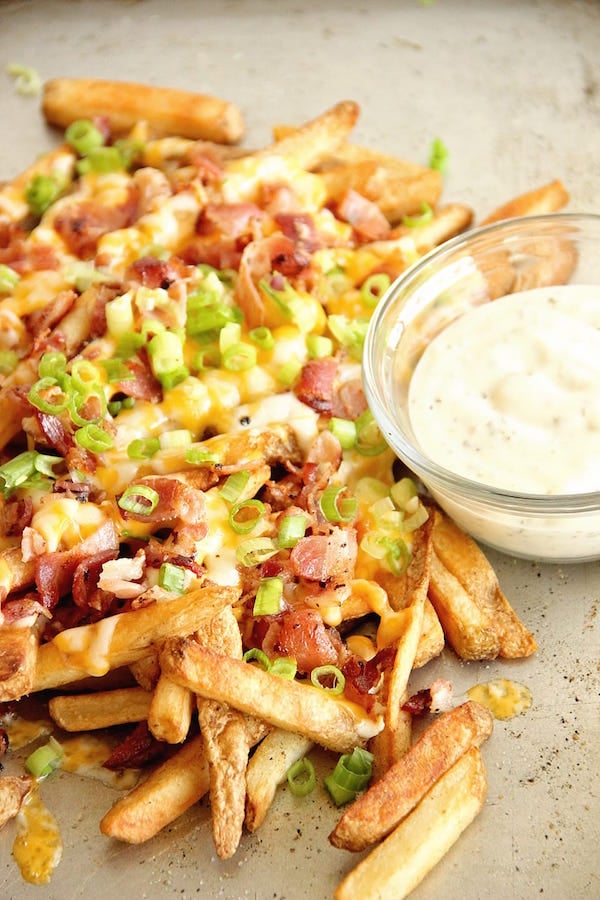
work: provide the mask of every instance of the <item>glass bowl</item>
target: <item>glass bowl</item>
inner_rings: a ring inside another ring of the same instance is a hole
[[[518,557],[555,562],[587,561],[600,558],[600,453],[583,464],[582,457],[600,436],[600,355],[586,340],[600,340],[600,215],[558,213],[514,219],[472,230],[434,249],[396,280],[381,299],[371,319],[364,350],[363,379],[366,396],[379,427],[396,454],[422,482],[442,508],[466,531],[485,544]],[[479,413],[478,397],[502,397],[502,426],[515,422],[520,434],[477,444],[484,476],[472,460],[461,459],[460,443],[468,443],[488,413]],[[518,306],[525,335],[535,335],[536,347],[527,372],[516,348],[522,337],[505,338],[504,315]],[[562,327],[562,319],[552,320],[557,297],[587,311],[582,333]],[[546,391],[541,359],[551,358],[565,381]],[[424,352],[449,327],[453,326],[436,345],[445,347],[427,381],[422,373],[435,351]],[[566,426],[547,433],[538,429],[560,418],[557,401],[567,402]],[[504,455],[511,439],[517,447],[514,481]],[[541,474],[549,458],[555,459],[556,479],[546,484]],[[522,431],[543,440],[525,453],[520,443]],[[439,409],[451,414],[460,422],[467,411],[467,426],[450,427]],[[553,332],[550,349],[537,347],[538,338],[547,328]],[[430,409],[429,432],[425,434],[418,410]],[[587,400],[575,392],[580,378],[586,379]],[[571,428],[575,412],[583,423],[590,433]],[[505,385],[516,384],[516,393],[505,395]],[[461,344],[460,329],[471,335]],[[490,374],[500,364],[497,382]],[[532,327],[533,314],[543,317]]]

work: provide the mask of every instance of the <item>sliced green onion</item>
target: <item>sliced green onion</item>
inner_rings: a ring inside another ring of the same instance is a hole
[[[118,338],[118,342],[116,350],[116,356],[122,359],[129,359],[140,349],[145,346],[146,340],[144,336],[138,333],[126,333],[128,334],[123,334]]]
[[[85,392],[73,391],[69,396],[69,402],[68,407],[70,416],[73,422],[79,426],[84,426],[91,423],[97,424],[105,417],[107,410],[107,404],[106,397],[101,385],[94,385]],[[82,413],[87,408],[92,412],[89,416]]]
[[[280,677],[292,680],[294,679],[297,671],[297,664],[295,659],[287,657],[276,657],[270,664],[269,672]]]
[[[385,534],[377,530],[375,531],[369,531],[365,533],[360,542],[360,548],[374,559],[382,560],[387,556],[389,548],[389,539]]]
[[[275,343],[275,339],[270,329],[265,326],[260,326],[253,329],[249,332],[248,336],[253,343],[254,343],[260,348],[265,350],[272,349]]]
[[[283,594],[283,578],[280,576],[262,578],[257,591],[253,607],[253,616],[263,616],[276,615],[280,610],[281,601]]]
[[[409,565],[411,556],[407,546],[403,540],[399,538],[394,541],[384,537],[383,542],[387,549],[386,560],[391,572],[396,576],[400,576],[405,573]]]
[[[378,500],[389,495],[389,486],[384,482],[377,478],[366,476],[358,480],[354,488],[354,495],[358,498],[360,503],[370,506]]]
[[[6,73],[15,79],[15,86],[18,93],[23,96],[32,96],[37,95],[41,90],[42,82],[39,74],[35,68],[15,63],[6,66]]]
[[[440,171],[442,174],[446,172],[447,168],[449,153],[447,148],[443,141],[439,138],[437,136],[432,143],[430,151],[429,164],[430,168]]]
[[[255,566],[265,561],[275,555],[279,549],[277,545],[273,539],[266,537],[258,537],[248,539],[239,544],[236,550],[236,557],[239,563],[246,567],[250,567]]]
[[[164,432],[160,435],[159,442],[161,449],[170,449],[188,447],[192,444],[192,433],[187,429],[172,429],[174,430]]]
[[[228,324],[240,324],[242,317],[241,310],[237,307],[231,307],[210,295],[206,295],[196,291],[188,297],[186,321],[186,331],[188,335],[197,336],[214,330],[219,331]],[[236,339],[239,340],[240,333]]]
[[[65,375],[66,371],[67,359],[64,353],[56,351],[50,351],[43,354],[38,363],[38,374],[41,379],[46,378],[53,378],[60,382],[61,378]]]
[[[101,146],[91,148],[88,152],[85,158],[79,160],[76,166],[77,170],[80,175],[84,175],[89,173],[100,174],[106,174],[119,171],[125,168],[125,161],[122,154],[116,146],[107,147]]]
[[[121,157],[123,165],[126,169],[130,169],[137,160],[144,149],[144,145],[141,141],[129,138],[120,138],[114,142],[114,146],[118,151]]]
[[[59,456],[55,456],[48,454],[35,453],[34,466],[35,470],[43,475],[53,478],[55,478],[54,466],[65,461]]]
[[[402,522],[402,528],[405,532],[410,533],[418,528],[428,520],[429,516],[428,511],[422,503],[419,504],[415,512],[410,515],[405,517]]]
[[[308,354],[310,359],[323,358],[333,355],[333,341],[328,337],[321,335],[309,334],[306,338],[306,345]]]
[[[58,415],[66,410],[69,405],[69,394],[65,393],[59,384],[56,378],[47,376],[40,379],[31,387],[28,393],[28,399],[31,404],[41,411],[53,415]]]
[[[80,119],[70,124],[65,131],[65,139],[70,146],[81,156],[86,156],[89,152],[95,148],[103,146],[105,142],[104,137],[98,128],[88,119]]]
[[[257,362],[257,352],[255,347],[243,342],[228,346],[222,353],[222,364],[224,368],[230,371],[245,371],[254,367]]]
[[[168,391],[183,381],[190,375],[189,369],[185,366],[181,366],[161,376],[160,380],[163,388]]]
[[[162,382],[164,378],[169,376],[173,373],[180,372],[184,366],[183,346],[181,338],[173,332],[165,331],[153,336],[147,346],[148,353],[153,374]]]
[[[375,307],[383,295],[390,287],[391,281],[389,275],[382,273],[374,273],[367,278],[363,283],[361,289],[361,298],[365,305],[369,307]]]
[[[16,271],[6,264],[0,264],[0,293],[10,293],[20,281],[20,276]]]
[[[345,684],[345,678],[340,669],[332,665],[322,665],[313,669],[310,676],[312,684],[316,687],[320,688],[334,695],[338,695],[344,692]],[[332,686],[328,686],[322,681],[333,678],[333,682]]]
[[[12,459],[0,466],[0,490],[7,496],[20,485],[28,479],[35,471],[35,463],[36,451],[24,451]]]
[[[243,661],[248,663],[257,662],[265,671],[269,671],[271,664],[269,658],[264,652],[258,648],[252,648],[243,653]]]
[[[76,390],[85,391],[98,388],[98,371],[95,365],[87,359],[78,359],[73,362],[71,366],[71,376],[73,384]]]
[[[351,754],[344,754],[340,757],[332,774],[323,780],[336,805],[340,806],[355,799],[358,793],[367,787],[372,775],[373,754],[357,746]]]
[[[100,453],[111,448],[114,442],[112,436],[101,427],[94,423],[90,423],[78,429],[75,433],[74,438],[76,443],[81,447],[89,450],[95,453]]]
[[[238,534],[246,534],[250,533],[264,516],[265,512],[265,506],[259,499],[248,499],[235,503],[230,512],[228,521],[231,528]],[[252,514],[250,518],[246,518],[238,519],[238,513],[244,514],[251,511]]]
[[[314,789],[316,785],[316,776],[314,766],[308,758],[304,758],[296,761],[289,769],[287,773],[287,779],[290,791],[295,796],[300,798],[309,795]]]
[[[421,202],[421,214],[413,216],[403,216],[402,223],[405,227],[412,228],[422,226],[432,221],[433,217],[433,211],[430,205],[425,202]]]
[[[350,522],[355,518],[358,507],[358,503],[356,498],[350,496],[344,497],[340,495],[348,492],[346,486],[340,486],[330,485],[325,489],[321,495],[319,503],[322,514],[328,522]]]
[[[219,336],[219,347],[221,354],[224,354],[230,347],[235,346],[240,342],[241,334],[241,325],[236,322],[227,322],[221,329]]]
[[[286,387],[290,387],[294,384],[302,369],[303,363],[295,354],[282,365],[277,374],[277,379],[279,383]]]
[[[139,460],[152,458],[160,449],[160,443],[159,438],[151,437],[143,439],[135,439],[128,444],[127,449],[127,454],[130,459]]]
[[[114,358],[110,359],[101,360],[101,364],[106,373],[109,383],[118,383],[136,379],[135,375],[125,364],[121,359]]]
[[[394,484],[390,490],[390,495],[397,508],[401,510],[406,510],[409,503],[414,498],[418,496],[416,484],[411,477],[404,477]]]
[[[25,189],[24,197],[32,213],[37,217],[41,217],[60,195],[62,188],[61,182],[54,176],[38,174],[34,176]]]
[[[367,410],[356,419],[357,438],[355,446],[357,451],[362,455],[370,457],[378,455],[384,452],[388,446],[384,439],[370,410]]]
[[[14,371],[19,361],[19,356],[14,350],[0,350],[0,375],[7,375]]]
[[[149,516],[155,509],[159,501],[159,493],[148,485],[140,484],[128,486],[117,502],[119,507],[127,512],[139,515]]]
[[[193,465],[204,466],[202,465],[217,466],[220,464],[220,456],[212,452],[202,450],[198,448],[191,447],[185,451],[185,461]]]
[[[338,440],[343,449],[351,449],[355,444],[357,435],[355,421],[336,417],[331,417],[328,424],[328,428]]]
[[[63,751],[61,745],[51,736],[48,743],[39,747],[29,755],[25,762],[25,768],[36,778],[42,778],[47,776],[59,766],[63,756]]]
[[[250,477],[250,472],[246,470],[241,470],[230,475],[220,489],[220,493],[223,499],[229,502],[237,502],[245,489]]]
[[[280,548],[293,548],[305,534],[307,523],[307,517],[303,515],[286,515],[281,520],[278,533],[277,541]]]
[[[158,583],[161,588],[168,591],[180,594],[184,593],[185,587],[186,572],[185,568],[173,564],[168,562],[164,562],[159,569]]]
[[[167,330],[163,322],[155,318],[148,318],[143,321],[141,325],[140,332],[147,342],[154,336]]]
[[[360,361],[362,357],[363,347],[369,322],[368,318],[360,317],[353,319],[343,315],[330,315],[328,318],[328,326],[334,337],[343,348],[346,349],[351,356]]]

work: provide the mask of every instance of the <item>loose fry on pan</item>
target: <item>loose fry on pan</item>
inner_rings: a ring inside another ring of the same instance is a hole
[[[285,779],[289,768],[297,761],[307,755],[314,743],[303,735],[275,728],[259,745],[250,759],[246,773],[246,808],[245,825],[250,832],[256,831],[263,822],[274,798],[277,788]]]
[[[210,699],[215,699],[262,719],[276,727],[303,733],[319,744],[342,753],[351,751],[357,745],[364,746],[365,740],[379,730],[380,724],[369,717],[362,708],[348,702],[340,702],[323,690],[273,675],[242,661],[223,656],[201,647],[190,639],[174,638],[166,642],[161,654],[161,667],[173,680]]]
[[[519,619],[500,588],[496,574],[485,556],[476,543],[460,529],[442,512],[436,511],[433,532],[433,545],[436,557],[440,564],[458,582],[487,620],[487,626],[496,636],[498,644],[498,655],[507,658],[519,658],[531,655],[537,648],[534,637]],[[433,593],[440,608],[438,614],[443,607],[437,581]],[[440,615],[444,627],[449,617]]]
[[[0,702],[4,702],[17,699],[33,691],[38,653],[39,638],[42,630],[44,620],[42,615],[19,620],[13,624],[0,626]]]
[[[471,748],[435,784],[418,805],[384,841],[376,848],[343,880],[334,893],[335,900],[353,900],[357,897],[376,897],[382,900],[402,900],[418,885],[452,846],[481,809],[487,792],[487,780],[479,749]]]
[[[485,225],[510,218],[531,215],[545,214],[557,211],[564,207],[569,201],[569,194],[561,180],[557,179],[549,183],[519,196],[502,205],[487,216],[480,224]]]
[[[49,711],[52,718],[63,730],[73,732],[100,729],[122,724],[139,722],[147,718],[151,700],[151,694],[138,687],[133,687],[78,695],[61,695],[51,698],[49,702]]]
[[[333,846],[352,851],[360,851],[386,837],[416,805],[439,778],[455,764],[460,757],[472,747],[478,747],[492,734],[493,724],[492,713],[470,700],[436,719],[421,735],[408,752],[390,767],[380,779],[346,809],[329,838]]]
[[[192,138],[200,138],[226,144],[238,142],[244,133],[243,116],[235,104],[205,94],[128,82],[87,79],[56,78],[45,83],[43,91],[42,110],[47,121],[53,125],[64,127],[79,119],[106,115],[115,133],[125,133],[139,120],[147,120],[158,134],[172,134]]]
[[[194,702],[193,696],[189,690],[173,683],[170,679],[161,674],[153,692],[147,715],[148,727],[155,738],[172,744],[182,743],[187,736],[190,727]]]
[[[169,601],[157,602],[137,610],[112,616],[93,625],[87,625],[65,631],[41,647],[39,652],[33,690],[42,690],[60,686],[94,672],[88,670],[99,664],[103,674],[112,668],[131,664],[152,650],[153,646],[176,634],[191,634],[205,621],[237,598],[237,591],[230,588],[207,584],[202,587]]]
[[[204,757],[202,738],[198,735],[190,740],[170,758],[157,768],[128,794],[117,801],[101,820],[100,829],[106,836],[130,843],[141,843],[149,839],[181,815],[209,791],[209,776],[208,765]]]
[[[0,776],[0,828],[17,815],[21,807],[23,800],[34,784],[34,779],[29,776]]]

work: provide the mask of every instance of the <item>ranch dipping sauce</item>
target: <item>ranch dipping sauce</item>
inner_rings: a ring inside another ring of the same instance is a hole
[[[552,495],[586,493],[600,488],[600,290],[584,284],[540,288],[512,294],[472,309],[433,339],[418,362],[410,384],[408,402],[409,418],[419,446],[433,461],[459,475],[492,487],[524,493]]]

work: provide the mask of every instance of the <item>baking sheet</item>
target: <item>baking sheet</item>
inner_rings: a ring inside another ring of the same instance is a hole
[[[432,137],[441,136],[451,153],[444,199],[470,203],[481,217],[510,196],[560,176],[572,192],[571,210],[600,212],[600,4],[591,0],[577,2],[509,0],[488,3],[453,0],[389,2],[193,0],[0,2],[0,62],[34,65],[44,79],[63,75],[129,79],[211,92],[240,103],[247,119],[247,146],[266,144],[273,122],[302,122],[343,97],[359,100],[363,111],[355,139],[419,162],[426,161]],[[505,591],[541,645],[535,658],[513,663],[461,664],[449,653],[419,673],[413,682],[416,690],[437,676],[451,678],[458,694],[477,681],[506,676],[526,684],[533,692],[534,707],[525,715],[497,725],[483,752],[491,785],[483,813],[413,896],[457,900],[600,897],[600,681],[600,565],[543,566],[488,552]],[[112,896],[301,900],[327,898],[357,858],[330,846],[326,838],[337,816],[322,790],[300,802],[282,791],[263,828],[254,836],[245,835],[237,855],[225,864],[214,857],[207,806],[201,804],[144,847],[113,844],[98,832],[98,821],[116,796],[113,790],[60,772],[44,784],[44,798],[59,818],[65,847],[62,862],[48,887],[24,885],[10,854],[11,828],[0,833],[0,895],[11,900],[97,898]],[[10,79],[0,70],[0,105],[3,127],[0,143],[0,180],[9,177],[58,139],[41,122],[37,99],[18,96]]]

